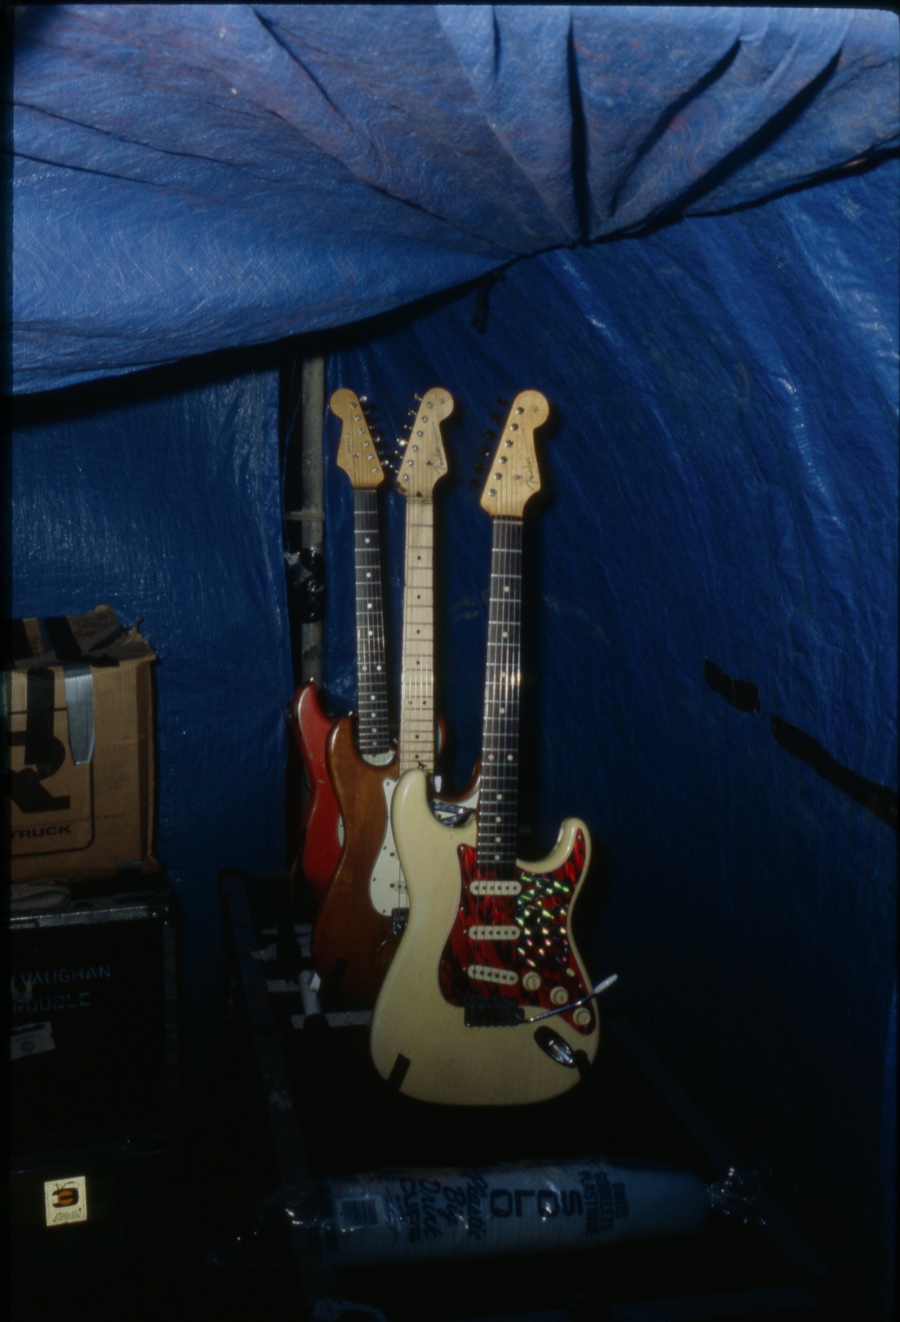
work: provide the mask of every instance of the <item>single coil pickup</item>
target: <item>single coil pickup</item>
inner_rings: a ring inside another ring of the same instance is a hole
[[[475,941],[514,941],[518,939],[522,930],[516,925],[509,925],[474,925],[466,929],[466,934],[469,939]]]
[[[516,896],[520,894],[522,889],[521,883],[516,880],[476,880],[471,883],[469,888],[470,894],[477,897],[492,896]]]
[[[467,967],[466,972],[468,977],[474,981],[507,985],[515,985],[518,981],[518,974],[513,970],[473,964]]]

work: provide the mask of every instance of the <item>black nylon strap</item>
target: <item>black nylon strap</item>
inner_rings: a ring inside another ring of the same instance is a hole
[[[61,662],[79,660],[82,656],[81,648],[66,617],[45,617],[42,621],[42,625],[51,650]]]
[[[39,766],[48,765],[52,761],[54,713],[54,676],[52,671],[43,669],[27,671],[26,694],[26,723],[24,760],[27,765]]]
[[[32,655],[24,620],[19,619],[11,620],[9,637],[10,655],[13,663],[26,658]]]

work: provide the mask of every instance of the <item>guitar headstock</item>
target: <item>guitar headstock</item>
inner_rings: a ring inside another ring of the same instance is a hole
[[[451,414],[455,403],[447,390],[438,387],[430,390],[423,396],[404,451],[397,477],[397,487],[407,498],[430,500],[434,484],[448,471],[439,424]]]
[[[534,432],[549,417],[549,405],[545,397],[537,390],[527,390],[518,394],[512,405],[492,461],[480,502],[483,509],[492,517],[521,518],[526,501],[540,490],[541,482],[534,445]]]
[[[377,489],[384,479],[384,472],[358,395],[346,388],[339,388],[331,395],[330,408],[341,421],[342,427],[336,460],[337,464],[348,476],[355,489]]]

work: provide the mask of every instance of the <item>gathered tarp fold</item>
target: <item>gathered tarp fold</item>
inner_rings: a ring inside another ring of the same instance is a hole
[[[38,391],[209,352],[347,324],[473,280],[507,263],[549,248],[606,239],[670,217],[742,206],[896,148],[899,141],[897,20],[885,11],[588,6],[137,5],[24,5],[17,14],[13,93],[13,280],[12,389]]]

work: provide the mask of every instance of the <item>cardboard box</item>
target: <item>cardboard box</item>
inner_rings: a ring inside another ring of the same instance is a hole
[[[6,714],[3,789],[3,824],[12,883],[56,877],[71,881],[110,878],[123,869],[154,872],[159,866],[152,854],[155,791],[152,670],[155,653],[136,629],[125,629],[110,606],[99,606],[88,615],[13,622],[4,688]]]

